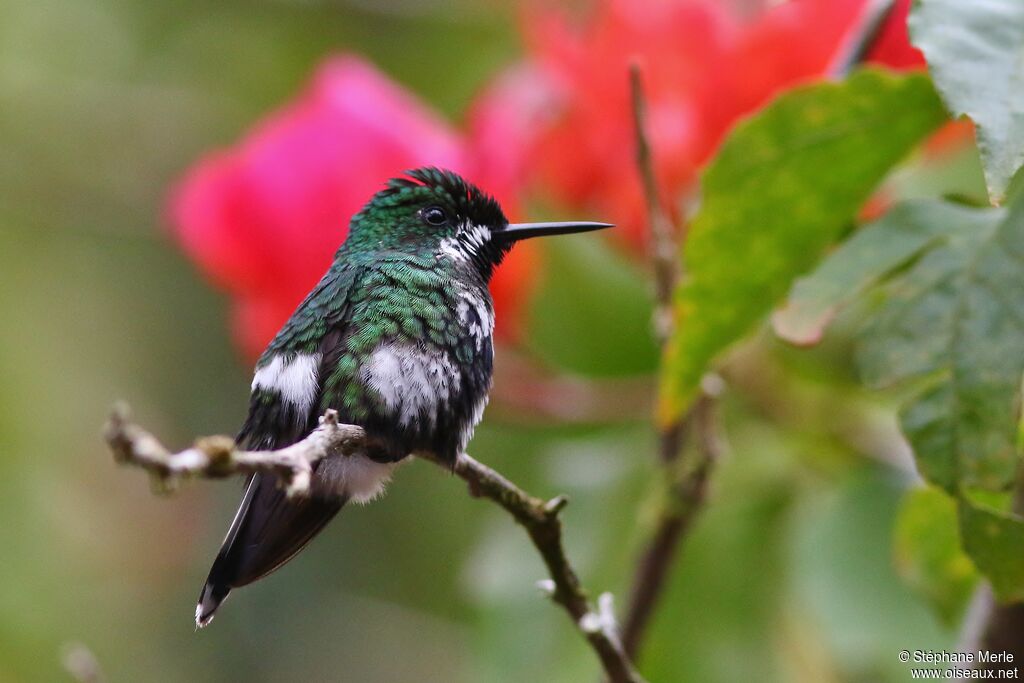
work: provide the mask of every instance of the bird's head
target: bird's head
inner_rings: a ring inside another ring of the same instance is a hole
[[[472,264],[486,280],[516,241],[532,237],[582,232],[611,227],[605,223],[571,222],[510,224],[495,199],[453,172],[430,167],[409,171],[405,177],[392,179],[352,219],[348,247],[375,251],[388,250],[434,255]]]

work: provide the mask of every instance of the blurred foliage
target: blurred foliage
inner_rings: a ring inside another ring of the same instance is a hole
[[[1024,544],[1024,522],[1019,515],[1010,513],[1006,506],[991,507],[968,497],[959,501],[960,534],[964,547],[980,571],[988,578],[997,597],[1002,601],[1024,601],[1024,555],[1019,551]]]
[[[820,341],[825,329],[840,309],[848,305],[886,276],[890,276],[917,259],[926,250],[948,248],[943,238],[954,238],[957,230],[961,231],[963,240],[974,240],[980,235],[979,227],[989,228],[1001,217],[998,212],[978,213],[945,202],[917,201],[894,207],[880,220],[859,230],[837,250],[819,264],[811,275],[797,280],[794,284],[784,307],[777,311],[772,320],[775,331],[781,337],[795,344],[807,345]],[[898,363],[890,360],[885,364],[891,371],[911,375],[920,364],[903,357]],[[893,381],[880,378],[883,371],[866,369],[869,384],[887,384]]]
[[[1024,366],[1024,332],[1020,326],[1024,313],[1017,305],[1024,293],[1024,203],[1019,203],[1007,215],[976,209],[961,239],[951,234],[940,248],[927,251],[908,272],[904,281],[890,282],[884,307],[877,315],[878,324],[868,330],[872,345],[865,345],[864,365],[882,368],[882,381],[921,374],[939,373],[939,380],[915,403],[904,409],[904,430],[921,459],[943,460],[953,475],[952,486],[1004,491],[1013,485],[1018,472],[1017,441],[1018,422],[1017,395]],[[913,345],[924,362],[904,364],[891,356],[878,362],[873,357],[887,340],[895,347]],[[931,291],[919,296],[922,279],[928,282]],[[919,323],[917,335],[911,332],[913,322]],[[943,222],[957,227],[952,217]]]
[[[1002,210],[977,210],[944,202],[916,201],[895,207],[883,219],[861,230],[823,261],[811,275],[796,282],[785,309],[775,318],[777,332],[791,341],[803,342],[817,340],[836,309],[865,294],[865,290],[880,285],[867,327],[861,332],[857,360],[864,382],[878,389],[901,381],[945,371],[947,379],[903,411],[903,428],[921,455],[919,470],[933,483],[955,492],[961,477],[968,478],[978,453],[958,445],[952,437],[951,415],[941,407],[952,400],[951,392],[958,379],[952,368],[955,353],[971,354],[979,350],[961,339],[963,318],[970,314],[964,298],[981,272],[973,266],[979,250],[989,244],[1006,215]],[[1004,427],[1004,446],[993,458],[1007,463]],[[1014,440],[1014,426],[1008,438]]]
[[[546,248],[545,272],[547,280],[543,295],[537,297],[533,307],[529,336],[523,342],[540,358],[565,369],[591,376],[608,376],[650,373],[657,367],[658,352],[651,334],[649,291],[644,272],[622,254],[611,251],[595,237],[552,241]],[[587,330],[585,334],[566,339],[566,330]]]
[[[357,50],[449,115],[460,116],[471,93],[518,49],[508,28],[515,8],[486,0],[369,2],[58,0],[0,0],[0,460],[0,681],[60,681],[63,644],[80,641],[93,652],[111,681],[276,680],[455,681],[590,681],[598,674],[591,652],[533,585],[544,569],[508,516],[466,495],[461,483],[419,463],[403,466],[384,502],[351,510],[289,567],[235,596],[209,630],[192,632],[193,602],[238,499],[233,483],[188,486],[170,501],[153,498],[139,473],[115,468],[97,434],[112,400],[128,397],[142,422],[176,445],[197,434],[229,432],[241,423],[249,374],[225,335],[225,307],[164,238],[161,217],[164,190],[200,152],[235,139],[239,131],[290,95],[326,53]],[[894,419],[895,396],[867,396],[853,384],[852,325],[840,316],[820,348],[796,353],[760,333],[727,354],[723,368],[732,389],[722,405],[730,452],[712,481],[711,502],[680,557],[645,648],[642,668],[651,681],[903,681],[897,648],[952,648],[959,602],[948,598],[940,621],[917,591],[933,595],[927,567],[941,567],[950,544],[890,557],[901,495],[919,481]],[[472,452],[538,494],[566,493],[573,499],[565,514],[567,546],[588,588],[626,597],[635,554],[652,521],[644,505],[656,477],[651,429],[630,419],[587,425],[540,424],[510,417],[484,420]],[[526,346],[553,369],[593,379],[593,391],[602,392],[602,375],[648,375],[657,360],[645,315],[650,303],[641,267],[597,239],[551,246],[545,280],[533,302]],[[967,153],[941,172],[917,158],[893,181],[894,194],[977,193],[981,173],[976,156]],[[924,578],[905,583],[906,561],[919,562]]]
[[[958,532],[956,500],[937,488],[921,488],[908,492],[904,497],[894,535],[894,552],[898,571],[911,585],[928,598],[944,622],[953,625],[961,615],[977,582],[978,576],[973,564],[963,551]]]
[[[1024,592],[1024,567],[1013,539],[1024,530],[1024,522],[1008,514],[1008,498],[1000,511],[974,504],[968,494],[975,489],[996,494],[1013,487],[1019,466],[1018,439],[1020,377],[1024,371],[1024,314],[1017,303],[1024,298],[1022,201],[1008,211],[960,206],[938,201],[917,201],[896,207],[877,223],[862,230],[833,253],[812,274],[795,285],[786,310],[775,319],[778,331],[797,341],[821,336],[821,328],[837,306],[865,293],[875,301],[859,338],[857,362],[866,384],[880,388],[915,378],[925,378],[926,386],[902,408],[901,426],[917,456],[918,469],[924,477],[959,497],[963,544],[1003,599],[1016,598]]]
[[[1024,537],[1020,445],[1021,377],[1024,372],[1024,312],[1018,303],[1024,295],[1024,201],[1017,187],[1006,212],[934,201],[902,205],[840,247],[810,276],[796,283],[786,308],[775,320],[778,332],[794,341],[815,342],[836,308],[860,295],[873,300],[860,341],[857,361],[866,384],[883,387],[913,378],[925,383],[901,411],[901,423],[923,475],[955,496],[960,543],[1002,601],[1024,600],[1024,569],[1019,548]],[[940,93],[951,112],[968,115],[976,129],[977,144],[991,200],[998,205],[1024,162],[1016,96],[1010,84],[1019,78],[1019,53],[1024,40],[1024,12],[1018,4],[997,1],[976,7],[943,0],[923,0],[916,4],[910,22],[916,44],[923,50]],[[951,599],[962,592],[963,574],[943,574],[937,548],[904,540],[905,564],[917,564],[916,578],[948,619]],[[948,534],[950,515],[937,503],[928,522],[938,531],[944,518]],[[906,522],[920,526],[926,518],[921,497]]]

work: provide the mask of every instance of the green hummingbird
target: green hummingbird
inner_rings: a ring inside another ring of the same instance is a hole
[[[316,463],[310,497],[289,500],[271,475],[252,476],[199,598],[195,616],[197,628],[207,625],[230,591],[268,575],[299,553],[349,501],[364,503],[380,495],[399,461],[424,450],[453,465],[481,419],[492,382],[494,310],[488,285],[494,270],[516,241],[530,237],[584,232],[613,226],[592,222],[510,224],[496,200],[453,172],[427,167],[408,172],[406,177],[391,179],[351,220],[348,237],[336,252],[332,265],[274,338],[256,363],[248,414],[236,441],[244,449],[280,449],[309,435],[326,409],[336,409],[341,422],[363,426],[368,436],[365,451],[359,455],[330,457]]]

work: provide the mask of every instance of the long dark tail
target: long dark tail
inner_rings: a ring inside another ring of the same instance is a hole
[[[274,477],[257,474],[251,480],[200,595],[196,610],[196,624],[198,629],[209,624],[218,608],[233,588],[244,586],[269,574],[286,563],[302,550],[343,507],[346,499],[311,496],[306,498],[289,500],[277,485]]]

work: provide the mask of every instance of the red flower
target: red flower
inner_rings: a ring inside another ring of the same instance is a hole
[[[629,62],[641,62],[648,102],[648,130],[663,196],[679,203],[693,190],[698,171],[706,163],[735,122],[796,83],[823,76],[869,4],[864,0],[790,0],[744,19],[732,4],[718,0],[671,0],[645,4],[632,0],[602,0],[585,26],[577,26],[555,10],[537,10],[526,17],[528,70],[541,75],[536,88],[549,93],[546,107],[551,123],[546,129],[535,130],[525,145],[538,169],[534,184],[562,203],[592,207],[594,214],[620,224],[619,234],[638,244],[644,237],[644,214],[641,190],[633,162],[632,122],[627,75]],[[902,68],[921,66],[924,60],[907,43],[905,21],[909,0],[903,0],[884,28],[872,57]]]
[[[923,54],[910,43],[907,22],[912,0],[897,0],[894,10],[888,20],[879,33],[875,42],[869,53],[869,61],[883,64],[897,68],[913,69],[926,66]]]
[[[319,278],[346,235],[349,219],[387,179],[413,167],[429,164],[464,172],[487,189],[488,179],[473,175],[474,164],[462,139],[438,115],[364,61],[351,57],[338,57],[321,66],[307,90],[293,102],[270,115],[233,148],[211,154],[190,171],[171,198],[170,211],[174,232],[184,249],[212,281],[232,295],[235,336],[248,357],[255,358]],[[493,282],[500,332],[509,335],[532,271],[528,250],[514,250]],[[506,184],[499,193],[506,198],[512,194]]]

